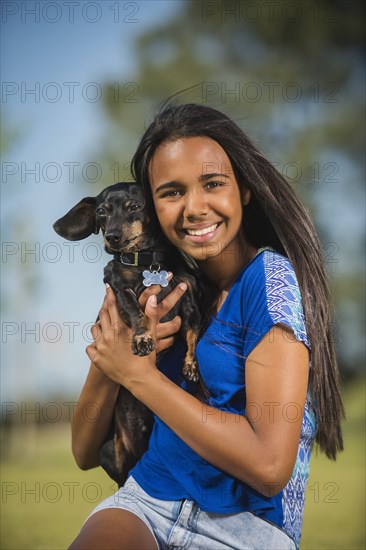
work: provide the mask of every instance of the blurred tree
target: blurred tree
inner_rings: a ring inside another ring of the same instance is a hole
[[[2,173],[1,192],[6,198],[5,202],[0,201],[1,205],[1,220],[2,224],[1,237],[2,262],[1,267],[1,321],[3,334],[2,339],[2,363],[1,376],[2,384],[1,389],[5,388],[5,395],[20,396],[18,385],[22,385],[20,391],[36,394],[34,372],[31,367],[30,352],[21,333],[23,326],[27,326],[30,330],[35,327],[35,317],[43,283],[39,260],[35,261],[37,242],[30,237],[35,234],[35,221],[34,216],[30,210],[25,213],[18,205],[19,186],[9,184]],[[21,141],[25,139],[27,134],[27,128],[26,124],[10,125],[6,116],[2,112],[1,143],[1,154],[2,158],[14,151]],[[1,435],[4,448],[9,449],[13,443],[12,421]],[[29,425],[27,436],[34,434],[34,425]],[[12,336],[17,338],[18,345],[14,346]]]
[[[18,265],[15,260],[15,251],[20,251],[20,244],[26,242],[31,229],[32,218],[29,213],[26,220],[22,212],[17,212],[15,208],[6,210],[1,203],[2,235],[2,270],[4,285],[2,288],[2,311],[8,311],[10,304],[10,300],[13,310],[21,311],[29,297],[36,294],[40,288],[40,278],[39,269],[35,267],[34,262],[27,262],[26,255],[24,260]],[[1,125],[0,154],[3,159],[7,154],[13,151],[22,139],[25,139],[26,127],[20,124],[16,125],[10,125],[5,113],[1,113]],[[8,202],[16,200],[16,195],[17,189],[12,189],[8,183],[6,191],[7,200]],[[10,299],[10,293],[6,289],[12,285],[19,290],[11,295],[17,299]],[[3,186],[2,192],[4,193],[6,180],[3,178],[2,182]]]
[[[349,189],[362,201],[362,167],[364,147],[363,89],[364,27],[365,4],[360,1],[338,1],[288,2],[284,0],[274,2],[202,1],[189,0],[177,3],[176,17],[140,35],[136,42],[137,61],[135,74],[114,83],[105,83],[104,107],[110,123],[100,160],[114,169],[114,181],[129,178],[128,162],[146,125],[163,99],[180,90],[199,84],[181,94],[181,100],[205,103],[223,110],[257,141],[260,147],[294,186],[314,215],[325,250],[325,255],[338,308],[335,336],[347,334],[347,341],[338,346],[344,373],[361,367],[364,318],[358,307],[356,290],[362,289],[363,262],[354,260],[362,258],[365,235],[362,220],[356,228],[357,246],[353,246],[351,259],[347,257],[347,248],[356,235],[347,236],[346,228],[334,233],[334,210]],[[351,319],[352,330],[343,332],[342,325]],[[350,214],[349,210],[343,212],[345,220]],[[329,245],[333,245],[333,252],[329,253]]]
[[[5,114],[5,112],[1,112],[0,117],[1,122],[0,141],[0,152],[1,156],[7,153],[9,149],[13,146],[19,137],[20,132],[19,128],[15,127],[10,128],[9,123]]]

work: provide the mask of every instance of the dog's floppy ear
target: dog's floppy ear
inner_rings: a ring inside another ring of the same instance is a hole
[[[61,236],[71,241],[84,239],[93,233],[97,234],[99,231],[99,225],[96,219],[96,198],[90,197],[86,197],[78,203],[65,215],[56,221],[53,225],[54,230]]]

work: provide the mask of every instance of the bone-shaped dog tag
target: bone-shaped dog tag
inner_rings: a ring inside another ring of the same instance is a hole
[[[146,288],[154,284],[157,284],[163,287],[169,286],[168,285],[168,272],[164,270],[160,271],[155,270],[151,271],[147,270],[144,270],[142,274],[143,274],[143,284]]]

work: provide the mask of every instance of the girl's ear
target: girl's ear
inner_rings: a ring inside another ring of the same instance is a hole
[[[54,223],[53,228],[60,236],[72,241],[85,239],[87,237],[92,233],[98,234],[99,230],[99,225],[96,219],[96,198],[90,197],[86,197],[78,203],[65,215]]]
[[[249,204],[251,197],[251,191],[249,189],[245,189],[243,192],[242,198],[242,202],[243,206],[247,206]]]

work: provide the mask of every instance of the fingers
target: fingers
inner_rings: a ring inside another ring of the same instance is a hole
[[[149,327],[157,344],[157,351],[166,349],[174,343],[174,335],[180,330],[181,324],[181,319],[177,315],[173,320],[163,323],[158,323],[175,305],[187,290],[187,283],[179,283],[158,305],[156,296],[161,290],[160,285],[154,285],[144,291],[140,298],[140,304],[145,304],[145,314],[147,318]],[[91,328],[91,333],[95,343],[87,348],[87,353],[92,362],[94,356],[97,351],[98,341],[103,335],[107,336],[109,329],[117,330],[119,331],[126,327],[120,317],[114,292],[108,285],[105,298],[101,309],[99,313],[99,319]],[[170,272],[169,276],[171,279],[172,275]]]
[[[157,324],[156,345],[156,351],[159,352],[167,349],[173,345],[175,340],[175,335],[179,332],[181,325],[181,318],[177,315],[173,320],[166,322]]]
[[[181,327],[181,319],[178,315],[175,318],[170,321],[162,323],[159,323],[157,327],[157,336],[156,334],[157,340],[167,339],[165,338],[171,337],[177,333],[178,333]]]
[[[180,283],[165,297],[163,301],[158,304],[158,321],[164,317],[175,305],[185,292],[187,288],[186,283]],[[160,285],[153,285],[147,289],[140,295],[139,302],[142,308],[146,307],[147,302],[150,297],[154,295],[156,296],[160,293],[161,289]]]
[[[127,329],[127,327],[121,318],[118,309],[115,295],[111,287],[106,283],[106,292],[102,306],[99,312],[98,320],[91,328],[91,332],[97,350],[98,346],[98,342],[101,341],[102,337],[107,338],[113,338],[114,340],[119,337],[117,336]]]
[[[97,349],[94,343],[86,347],[86,352],[91,362],[94,363],[97,353]]]
[[[101,323],[102,322],[98,321],[91,327],[90,331],[95,342],[96,341],[100,338],[102,330],[101,327]]]
[[[156,352],[158,353],[167,349],[173,345],[175,341],[175,337],[171,336],[173,337],[166,338],[162,340],[157,341],[156,346]]]
[[[161,286],[156,284],[157,285],[152,285],[142,292],[142,293],[139,298],[139,304],[143,307],[141,308],[145,308],[147,301],[150,296],[155,295],[157,296],[160,292],[162,288]],[[174,273],[170,272],[169,271],[167,278],[169,282],[172,278]]]
[[[157,296],[153,295],[151,296],[150,296],[146,304],[145,310],[145,314],[147,318],[147,324],[153,335],[154,341],[156,338],[156,329],[158,322]]]
[[[157,318],[159,322],[175,305],[183,295],[187,288],[187,284],[182,282],[177,285],[158,305]],[[160,293],[161,289],[161,285],[152,285],[152,286],[143,291],[139,299],[139,302],[142,308],[146,308],[146,304],[151,296],[156,296]],[[172,279],[173,275],[170,271],[168,275],[168,280]]]
[[[172,292],[170,292],[158,306],[158,320],[162,319],[175,305],[180,299],[187,290],[187,284],[182,282],[174,288]]]

